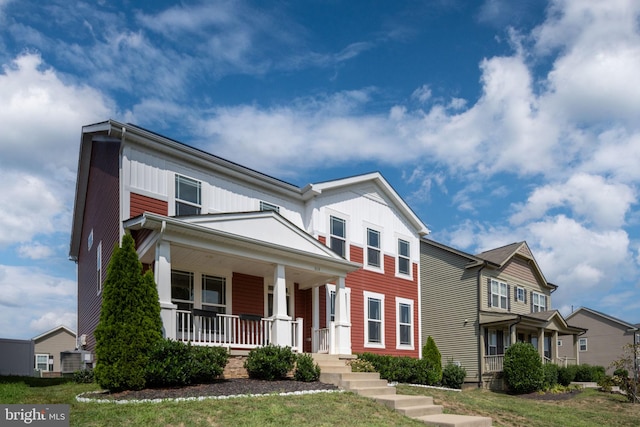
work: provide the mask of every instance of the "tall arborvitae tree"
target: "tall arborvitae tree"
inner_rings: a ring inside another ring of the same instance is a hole
[[[431,336],[428,336],[427,342],[423,347],[423,351],[422,358],[427,360],[431,362],[433,366],[434,372],[434,378],[438,384],[442,378],[442,369],[441,354],[434,340]]]
[[[99,323],[95,331],[97,364],[94,371],[96,380],[100,386],[112,391],[129,390],[137,390],[145,387],[145,369],[151,349],[162,337],[162,324],[158,294],[154,280],[150,271],[142,275],[142,266],[136,252],[133,238],[129,235],[124,235],[121,248],[116,247],[110,262],[103,288],[101,313]]]

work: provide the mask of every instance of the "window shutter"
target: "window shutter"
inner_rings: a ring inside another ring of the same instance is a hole
[[[533,291],[530,291],[530,312],[532,313],[534,312],[533,305]]]
[[[524,302],[526,305],[527,301],[527,293],[525,289],[524,291]]]
[[[511,288],[509,284],[507,286],[507,307],[508,311],[511,311],[511,301],[510,294],[511,296],[510,290]]]
[[[518,289],[517,285],[514,289],[513,297],[513,301],[516,302],[517,302],[518,294]]]
[[[487,287],[488,291],[487,295],[488,307],[492,307],[492,302],[491,283],[491,279],[487,279]]]

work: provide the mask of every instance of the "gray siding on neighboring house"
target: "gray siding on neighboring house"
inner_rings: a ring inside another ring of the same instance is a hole
[[[50,334],[37,340],[34,340],[34,350],[35,354],[47,354],[53,356],[53,372],[61,372],[61,353],[65,351],[75,350],[76,346],[76,340],[75,335],[73,335],[64,329],[58,329]]]
[[[421,241],[420,275],[422,283],[421,298],[422,320],[422,343],[426,342],[428,336],[432,336],[441,353],[443,365],[452,359],[460,362],[467,372],[466,382],[478,381],[478,342],[477,272],[479,268],[465,269],[470,260],[458,255]]]
[[[575,314],[568,316],[567,320],[572,325],[587,329],[587,332],[578,338],[587,338],[587,351],[579,351],[579,360],[581,364],[599,365],[605,367],[609,375],[613,374],[614,368],[610,367],[610,364],[621,357],[623,353],[623,346],[626,344],[633,344],[633,340],[634,332],[628,332],[628,327],[622,324],[590,312],[583,310],[578,310]],[[560,336],[563,343],[559,350],[560,356],[572,357],[572,338],[569,336]]]
[[[35,361],[34,356],[34,345],[32,340],[0,339],[0,375],[32,376],[34,372]]]

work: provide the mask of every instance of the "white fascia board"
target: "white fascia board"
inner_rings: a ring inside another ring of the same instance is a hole
[[[61,329],[66,331],[74,336],[76,335],[76,332],[67,327],[63,325],[60,325],[56,327],[37,336],[31,339],[34,341],[38,340],[57,331]]]

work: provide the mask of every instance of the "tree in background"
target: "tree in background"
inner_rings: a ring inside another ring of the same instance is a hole
[[[142,275],[142,266],[136,252],[133,238],[128,234],[123,237],[121,248],[116,247],[109,264],[103,290],[100,320],[95,332],[96,344],[96,358],[95,377],[98,384],[102,387],[112,391],[129,390],[137,390],[145,387],[146,368],[151,351],[155,344],[162,339],[162,324],[157,290],[151,271]]]
[[[432,377],[435,382],[433,383],[435,384],[439,383],[442,379],[442,367],[441,354],[434,340],[430,335],[427,340],[427,341],[423,347],[423,351],[422,358],[430,362],[431,365],[434,372]]]
[[[639,389],[640,365],[640,343],[637,337],[635,344],[627,344],[623,346],[623,352],[622,356],[610,365],[615,368],[613,380],[614,384],[619,386],[626,394],[629,401],[635,403],[640,403]]]

